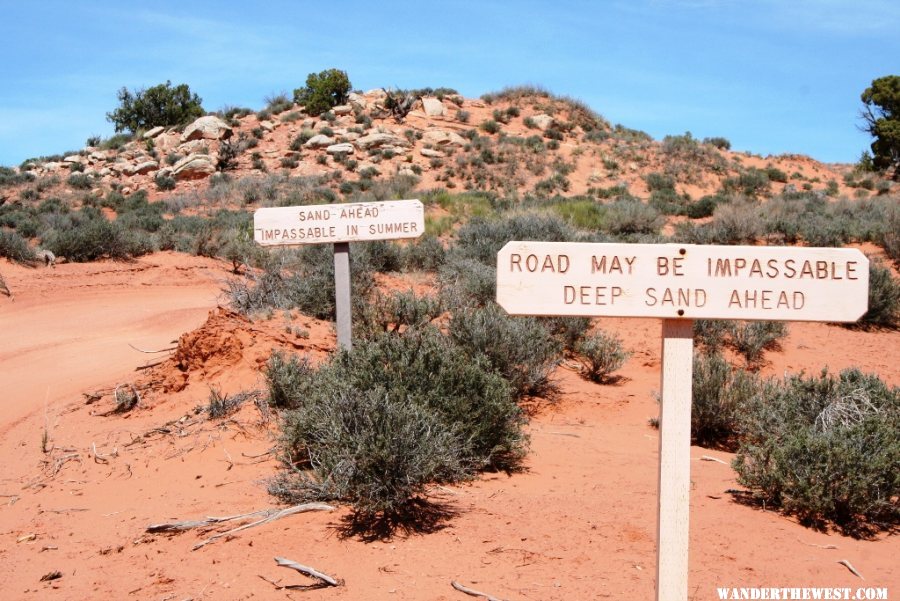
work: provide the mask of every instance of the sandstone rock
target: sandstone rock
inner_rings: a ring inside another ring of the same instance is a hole
[[[450,132],[442,130],[431,130],[424,133],[422,140],[424,143],[436,146],[442,146],[446,145],[455,146],[463,146],[466,144],[466,140],[454,132]]]
[[[405,165],[400,167],[398,171],[398,175],[403,176],[410,176],[414,177],[417,175],[410,165]]]
[[[159,165],[157,161],[153,160],[149,160],[133,165],[129,165],[123,168],[123,173],[128,176],[137,175],[142,175],[158,169]]]
[[[354,151],[354,146],[349,143],[340,143],[331,145],[326,148],[326,153],[333,155],[339,155],[353,153]]]
[[[553,121],[552,117],[546,114],[539,114],[531,117],[531,119],[541,130],[545,130],[552,125]]]
[[[212,159],[208,155],[198,154],[192,154],[177,162],[172,168],[172,172],[175,177],[180,180],[189,179],[203,179],[216,172]]]
[[[351,114],[353,111],[353,107],[349,105],[340,105],[336,106],[331,109],[335,116],[343,116]]]
[[[271,121],[265,120],[266,121],[261,121],[259,125],[262,129],[268,132],[272,132],[275,128],[275,124]]]
[[[406,139],[391,133],[373,133],[360,137],[355,141],[355,145],[362,150],[366,150],[387,145],[398,146],[408,146]]]
[[[157,172],[157,177],[171,177],[173,174],[174,169],[171,167],[165,167],[161,169],[160,169],[158,173]]]
[[[366,161],[358,163],[356,170],[357,173],[361,173],[364,171],[368,171],[377,175],[381,174],[380,170],[374,163]]]
[[[327,147],[334,144],[334,139],[330,137],[323,134],[318,134],[309,139],[304,145],[305,148],[318,148]]]
[[[209,146],[207,142],[203,140],[194,140],[180,144],[176,147],[179,154],[187,155],[192,154],[208,154]]]
[[[155,138],[161,134],[165,131],[165,127],[161,126],[157,126],[149,130],[143,134],[143,139],[151,139]]]
[[[232,134],[232,128],[225,122],[221,119],[213,115],[208,115],[197,119],[185,129],[181,137],[182,142],[201,139],[209,139],[216,140],[229,138]]]
[[[91,160],[100,161],[106,161],[109,157],[109,153],[106,151],[94,151],[89,155]]]
[[[85,164],[85,159],[80,155],[70,155],[63,158],[63,163],[68,165],[77,164]]]
[[[423,97],[422,100],[423,109],[426,115],[430,117],[440,117],[445,115],[445,109],[443,104],[439,99],[432,97]]]
[[[362,135],[356,132],[348,132],[342,136],[344,140],[349,141],[347,142],[352,142],[359,139]]]
[[[348,97],[349,104],[354,108],[361,111],[365,110],[368,106],[368,102],[364,96],[356,93],[350,93]]]
[[[105,177],[110,175],[113,173],[111,169],[107,167],[101,169],[98,173],[101,178],[105,178]]]
[[[444,153],[439,151],[427,148],[423,148],[419,151],[422,156],[430,158],[441,158],[446,157]]]

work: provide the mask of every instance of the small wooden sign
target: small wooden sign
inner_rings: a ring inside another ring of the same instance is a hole
[[[862,252],[853,249],[659,244],[535,242],[509,242],[498,254],[497,279],[497,301],[509,314],[648,317],[671,318],[853,322],[865,313],[868,306],[869,261]]]
[[[424,232],[424,208],[420,200],[397,200],[380,202],[261,208],[254,212],[254,239],[259,245],[272,246],[350,242],[420,237]]]

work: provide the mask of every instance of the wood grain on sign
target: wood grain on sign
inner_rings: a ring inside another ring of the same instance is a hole
[[[377,202],[266,208],[258,209],[254,214],[254,240],[262,246],[275,246],[331,243],[410,238],[415,238],[424,234],[424,208],[419,199]]]
[[[867,312],[869,260],[857,249],[654,244],[537,242],[513,241],[498,252],[497,301],[509,314],[532,315],[630,316],[639,317],[853,322]]]

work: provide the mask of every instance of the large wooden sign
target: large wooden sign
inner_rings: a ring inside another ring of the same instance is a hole
[[[388,239],[415,238],[424,234],[424,207],[418,199],[379,202],[263,208],[254,212],[254,239],[259,245],[270,246],[312,244],[365,241]]]
[[[854,322],[867,311],[869,262],[857,249],[652,244],[536,242],[509,242],[498,254],[497,277],[497,301],[508,313],[531,315],[630,316],[669,318]]]
[[[861,252],[852,249],[652,244],[509,242],[497,255],[497,301],[508,313],[523,315],[559,315],[649,317],[662,318],[661,398],[659,424],[659,445],[656,601],[688,601],[688,566],[693,338],[693,319],[791,320],[802,321],[855,321],[867,311],[869,262]]]

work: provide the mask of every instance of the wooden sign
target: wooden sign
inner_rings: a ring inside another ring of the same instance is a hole
[[[338,345],[348,350],[352,347],[351,300],[349,250],[349,242],[410,238],[415,238],[424,234],[424,207],[418,199],[379,202],[263,208],[254,212],[254,240],[262,246],[279,246],[334,243],[336,329]]]
[[[857,249],[651,244],[535,242],[509,242],[498,254],[497,279],[497,301],[508,313],[527,315],[560,315],[846,322],[855,321],[867,311],[869,262]]]
[[[424,234],[424,209],[420,200],[399,200],[394,201],[266,208],[257,209],[254,214],[254,239],[259,245],[272,246],[331,243],[410,238],[415,238]]]
[[[791,320],[802,321],[855,321],[867,311],[869,261],[860,251],[851,249],[653,244],[510,242],[498,252],[497,279],[497,301],[508,313],[523,315],[560,315],[649,317],[662,317],[662,349],[659,445],[656,601],[688,601],[688,573],[693,334],[693,319]]]

